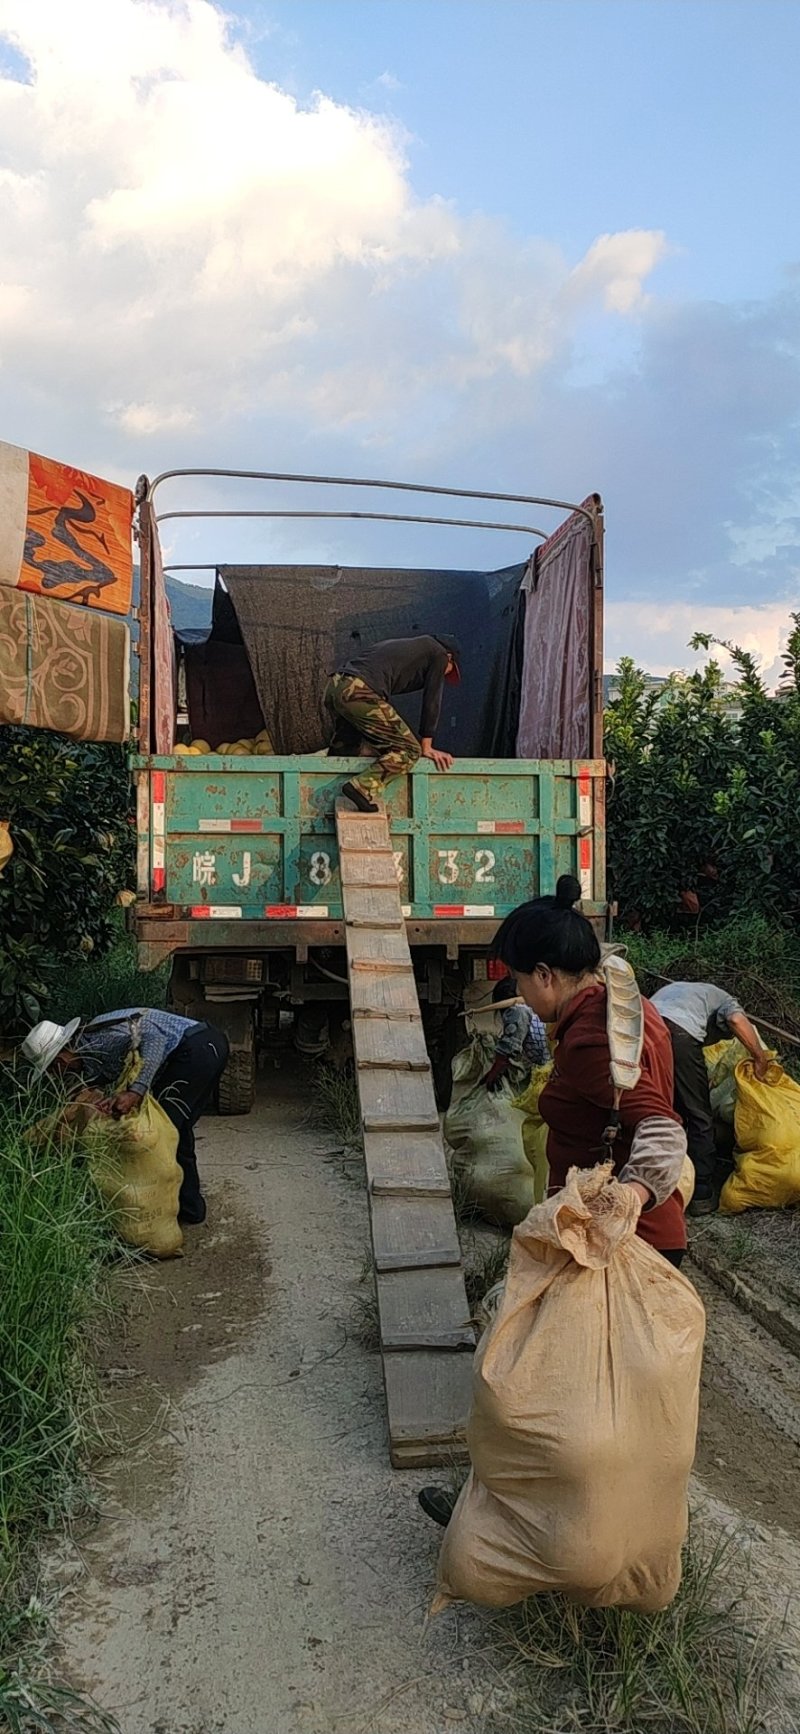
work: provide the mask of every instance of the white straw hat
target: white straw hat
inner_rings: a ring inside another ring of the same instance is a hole
[[[80,1025],[80,1018],[74,1018],[63,1026],[48,1020],[42,1021],[32,1028],[22,1044],[22,1053],[38,1074],[46,1072],[58,1055],[74,1036]]]

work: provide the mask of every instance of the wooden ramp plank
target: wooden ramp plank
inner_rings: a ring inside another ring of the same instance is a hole
[[[450,1199],[442,1197],[387,1196],[372,1194],[370,1202],[373,1248],[377,1272],[461,1264],[461,1252]]]
[[[397,885],[384,888],[348,886],[346,921],[351,928],[361,925],[388,927],[405,932],[402,914],[398,908]]]
[[[409,1019],[404,1022],[377,1017],[354,1016],[352,1020],[353,1041],[357,1066],[361,1068],[405,1068],[413,1070],[428,1071],[430,1062],[420,1021]]]
[[[451,1350],[472,1350],[475,1342],[474,1327],[468,1318],[462,1276],[457,1266],[442,1268],[398,1271],[379,1274],[376,1280],[382,1347],[391,1352],[436,1348]]]
[[[401,1129],[431,1129],[438,1132],[439,1120],[430,1070],[425,1072],[383,1068],[367,1070],[359,1080],[359,1089],[363,1123],[365,1131]]]
[[[393,853],[389,850],[372,852],[366,850],[350,853],[344,851],[340,856],[340,868],[342,886],[370,886],[397,891],[398,883]]]
[[[380,967],[401,963],[411,968],[410,952],[404,929],[393,924],[391,928],[383,929],[356,927],[349,938],[348,951],[352,964],[356,966],[366,963]]]
[[[351,979],[351,1008],[353,1015],[382,1016],[401,1013],[415,1017],[419,1015],[418,999],[413,973],[378,975],[356,972]]]
[[[413,1468],[467,1461],[465,1430],[471,1395],[472,1356],[428,1350],[386,1354],[383,1364],[389,1426],[391,1462],[397,1468]]]
[[[368,1184],[371,1192],[392,1195],[439,1194],[450,1198],[450,1185],[441,1139],[432,1131],[409,1134],[377,1133],[366,1134],[364,1140]]]
[[[471,1350],[474,1344],[438,1114],[386,815],[361,816],[339,803],[336,814],[356,1064],[364,1142],[392,1464],[399,1466],[432,1466],[455,1460],[462,1454],[470,1391]]]

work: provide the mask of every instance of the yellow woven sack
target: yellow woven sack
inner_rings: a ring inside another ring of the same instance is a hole
[[[777,1208],[800,1203],[800,1088],[776,1061],[770,1064],[766,1080],[760,1083],[754,1076],[752,1065],[748,1060],[736,1066],[737,1101],[735,1115],[736,1144],[735,1170],[722,1189],[719,1208],[726,1213],[738,1213],[752,1207]]]
[[[184,1241],[177,1218],[181,1173],[176,1157],[179,1134],[158,1102],[147,1093],[139,1109],[117,1121],[99,1115],[88,1124],[83,1135],[88,1150],[92,1177],[108,1204],[114,1228],[126,1243],[139,1248],[160,1259],[179,1255]]]
[[[523,1114],[522,1138],[525,1155],[534,1175],[534,1204],[542,1203],[546,1195],[549,1176],[549,1166],[547,1156],[547,1144],[548,1128],[539,1111],[539,1097],[552,1072],[552,1061],[534,1069],[527,1087],[514,1101],[513,1106]]]

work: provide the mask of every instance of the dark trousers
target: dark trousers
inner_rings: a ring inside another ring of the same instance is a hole
[[[188,1222],[201,1222],[205,1216],[205,1202],[202,1195],[195,1153],[194,1127],[209,1103],[229,1057],[229,1044],[226,1036],[207,1022],[187,1032],[179,1045],[169,1056],[155,1077],[152,1092],[179,1133],[177,1156],[183,1175],[179,1198],[179,1214]]]
[[[681,1027],[665,1019],[672,1043],[674,1066],[674,1104],[684,1123],[687,1134],[688,1154],[694,1166],[696,1180],[695,1191],[697,1198],[708,1198],[714,1191],[716,1160],[716,1148],[708,1076],[702,1044]]]

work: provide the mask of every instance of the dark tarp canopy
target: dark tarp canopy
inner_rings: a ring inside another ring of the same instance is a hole
[[[223,566],[218,569],[228,593],[217,585],[212,639],[232,642],[240,628],[266,724],[277,753],[296,754],[318,751],[326,742],[323,694],[329,676],[359,650],[386,639],[444,632],[457,637],[463,649],[461,686],[446,688],[436,744],[458,757],[515,756],[525,599],[521,589],[528,562],[490,572],[295,566]],[[399,697],[397,708],[416,730],[420,696]]]

